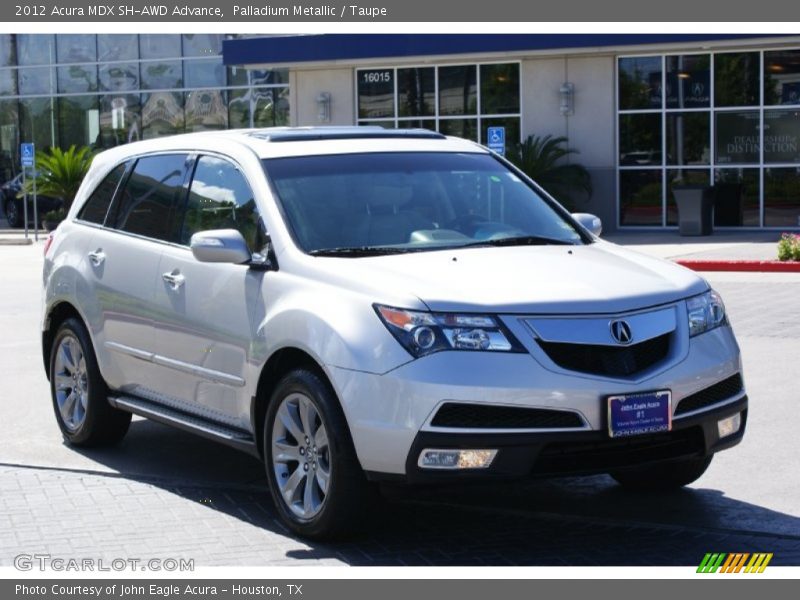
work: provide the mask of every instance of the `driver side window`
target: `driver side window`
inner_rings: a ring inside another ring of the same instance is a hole
[[[188,196],[186,210],[180,238],[182,244],[188,245],[193,234],[200,231],[216,229],[236,229],[243,235],[251,252],[261,252],[267,242],[266,235],[255,200],[253,192],[237,166],[227,160],[213,156],[201,156],[197,161]]]

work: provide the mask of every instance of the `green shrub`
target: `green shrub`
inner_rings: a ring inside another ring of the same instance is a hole
[[[800,235],[788,233],[783,233],[778,243],[778,259],[782,261],[787,261],[791,260],[796,261],[800,261]]]

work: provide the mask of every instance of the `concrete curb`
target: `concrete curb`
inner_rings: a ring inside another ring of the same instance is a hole
[[[752,272],[781,272],[800,273],[800,261],[779,261],[775,260],[771,261],[747,260],[714,260],[692,259],[676,259],[676,263],[696,271]]]
[[[0,246],[15,246],[30,245],[34,242],[32,239],[23,237],[19,239],[0,239]]]

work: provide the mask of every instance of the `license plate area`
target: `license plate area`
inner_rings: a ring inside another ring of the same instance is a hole
[[[634,436],[668,431],[672,429],[671,391],[667,390],[611,396],[607,398],[609,435],[613,438]]]

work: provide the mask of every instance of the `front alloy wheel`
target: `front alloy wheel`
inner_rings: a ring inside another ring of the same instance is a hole
[[[353,534],[365,524],[366,509],[375,498],[375,488],[368,483],[356,455],[348,425],[338,399],[324,375],[315,369],[298,368],[289,372],[279,381],[270,397],[264,421],[263,450],[271,495],[280,518],[295,533],[308,538],[321,539],[341,538]]]
[[[318,514],[323,508],[331,481],[331,454],[326,427],[312,401],[303,393],[293,393],[285,398],[280,404],[273,427],[272,440],[272,466],[281,495],[288,508],[299,518],[306,520]]]

